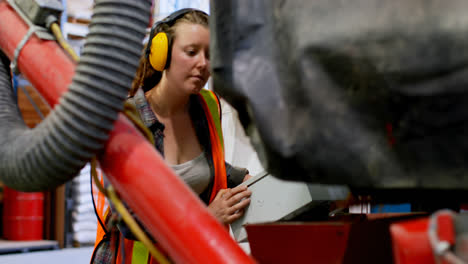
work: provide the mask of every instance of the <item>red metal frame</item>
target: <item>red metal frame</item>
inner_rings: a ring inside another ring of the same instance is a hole
[[[158,240],[177,263],[254,263],[253,259],[248,256],[234,241],[224,227],[211,216],[202,203],[183,182],[170,170],[156,151],[137,131],[127,120],[124,116],[120,115],[106,145],[105,150],[99,158],[101,166],[111,182],[130,207],[134,210],[153,236]],[[52,41],[43,41],[33,35],[23,48],[18,59],[18,68],[51,105],[55,105],[70,83],[73,75],[75,66],[72,62],[56,43]],[[11,59],[16,47],[27,31],[27,26],[9,5],[4,1],[0,1],[0,47]]]
[[[288,223],[277,223],[257,224],[247,225],[246,228],[248,234],[252,255],[261,263],[279,264],[286,263],[290,264],[309,263],[345,263],[344,261],[351,229],[351,223],[316,222],[312,223],[304,223],[290,222]]]
[[[398,264],[423,263],[431,264],[436,263],[430,242],[428,233],[430,222],[430,218],[424,218],[422,219],[414,220],[397,223],[391,225],[390,230],[395,261]],[[437,238],[441,241],[446,241],[451,245],[455,245],[455,233],[452,215],[442,213],[434,216],[437,223]],[[448,262],[441,260],[443,264]]]
[[[432,253],[431,247],[427,236],[428,224],[428,219],[420,219],[411,221],[394,224],[390,226],[395,263],[399,264],[422,263],[430,264],[435,263]]]
[[[252,255],[261,263],[292,263],[341,263],[345,264],[352,263],[431,263],[432,252],[427,238],[423,236],[427,234],[427,220],[416,220],[415,224],[407,219],[423,218],[426,214],[416,213],[402,214],[386,213],[384,214],[365,214],[359,215],[355,214],[331,217],[327,222],[282,222],[246,225]],[[453,241],[453,230],[438,232],[439,239],[446,241]],[[394,229],[395,222],[410,223],[402,228]],[[438,221],[442,230],[447,230],[447,221]],[[395,239],[395,233],[390,234],[390,226],[396,231],[400,231]],[[452,236],[452,240],[446,238]]]

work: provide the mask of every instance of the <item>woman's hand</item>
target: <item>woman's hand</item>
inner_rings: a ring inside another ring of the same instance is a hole
[[[229,224],[238,219],[243,215],[245,209],[250,203],[251,191],[246,188],[248,187],[244,185],[240,185],[236,187],[231,189],[224,189],[219,191],[215,197],[215,199],[209,204],[208,209],[222,224]]]

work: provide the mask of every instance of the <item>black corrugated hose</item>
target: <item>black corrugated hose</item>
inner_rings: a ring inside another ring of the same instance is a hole
[[[11,79],[8,60],[3,53],[0,55],[2,62],[0,69],[0,181],[12,188],[22,191],[40,191],[50,189],[64,183],[77,175],[79,171],[104,145],[131,86],[142,50],[142,42],[149,19],[151,4],[151,0],[97,0],[83,52],[68,92],[61,98],[59,103],[46,119],[33,129],[27,128],[20,114],[11,85]]]

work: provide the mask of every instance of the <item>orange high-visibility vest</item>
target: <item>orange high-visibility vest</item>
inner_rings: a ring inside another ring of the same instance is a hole
[[[220,111],[221,107],[218,97],[210,90],[202,89],[199,95],[200,100],[208,123],[214,171],[214,181],[209,201],[211,203],[220,189],[227,189],[227,179],[224,155],[224,144],[221,123]],[[117,254],[115,263],[122,264],[156,264],[158,262],[150,256],[149,252],[141,242],[127,239],[124,238],[124,245],[125,263],[123,263],[123,258],[121,252],[120,245],[116,245]],[[96,202],[96,209],[98,216],[104,224],[107,215],[110,209],[104,195],[97,190],[93,184],[94,199]],[[104,239],[106,232],[98,222],[97,229],[97,233],[94,251],[96,250],[100,242]],[[100,177],[101,182],[103,185],[103,179],[101,174]],[[158,249],[165,253],[159,246]],[[119,234],[122,239],[123,237],[121,234]]]

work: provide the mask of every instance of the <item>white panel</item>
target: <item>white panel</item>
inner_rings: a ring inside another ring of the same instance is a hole
[[[313,196],[315,201],[334,200],[342,200],[346,199],[349,192],[348,188],[344,186],[335,186],[310,184],[299,182],[284,181],[265,173],[256,176],[243,184],[248,184],[250,190],[252,191],[251,202],[243,217],[231,224],[232,231],[235,238],[238,242],[242,242],[247,239],[247,235],[243,225],[248,224],[271,222],[289,219],[312,206]]]

